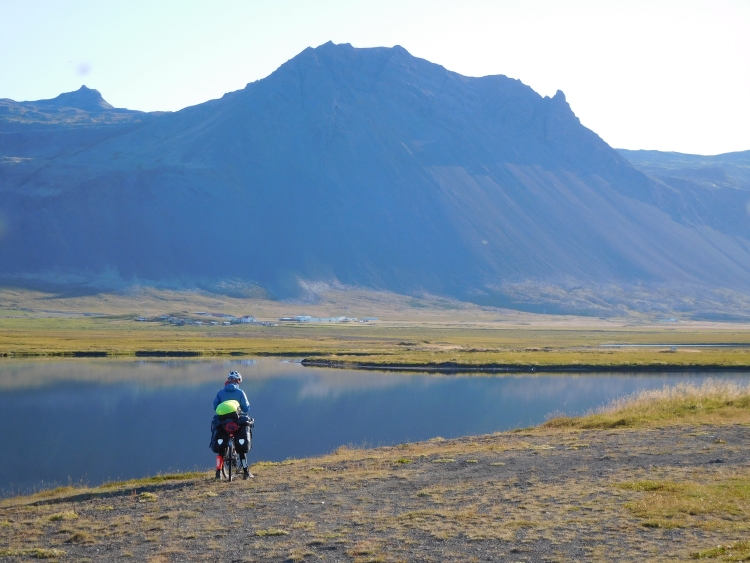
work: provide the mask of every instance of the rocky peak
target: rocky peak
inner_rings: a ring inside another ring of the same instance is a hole
[[[69,108],[73,108],[91,112],[98,112],[115,109],[112,105],[105,101],[99,91],[82,85],[80,89],[72,92],[63,93],[52,99],[44,100],[40,100],[30,103],[40,107]]]

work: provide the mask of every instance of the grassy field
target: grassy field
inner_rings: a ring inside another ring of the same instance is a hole
[[[640,316],[612,319],[527,314],[428,297],[422,299],[374,292],[330,292],[322,294],[315,303],[291,303],[254,299],[221,298],[192,293],[146,291],[135,296],[101,295],[82,297],[61,297],[23,291],[1,290],[0,295],[0,357],[181,355],[188,356],[219,356],[290,355],[351,364],[416,366],[455,363],[460,367],[493,364],[525,366],[701,366],[734,367],[750,366],[750,348],[636,348],[616,349],[600,347],[607,344],[679,344],[728,343],[750,345],[750,325],[685,321],[666,323]],[[253,315],[262,320],[276,321],[279,317],[304,313],[323,316],[340,315],[378,317],[377,323],[319,324],[305,325],[282,323],[278,326],[174,326],[157,322],[135,322],[136,316],[168,314],[190,317],[196,311]]]
[[[683,560],[744,561],[750,556],[747,539],[750,528],[750,392],[747,387],[710,382],[700,386],[646,392],[615,403],[588,417],[552,421],[540,427],[484,436],[426,442],[373,449],[340,448],[327,456],[274,463],[256,462],[254,480],[233,483],[217,482],[203,473],[166,475],[92,488],[65,488],[0,501],[0,556],[12,562],[39,559],[66,561],[130,560],[158,562],[215,560],[250,561],[529,561],[652,561]],[[602,416],[628,420],[627,425],[603,422]]]

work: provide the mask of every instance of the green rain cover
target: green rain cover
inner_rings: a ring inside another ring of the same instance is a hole
[[[216,413],[219,415],[225,415],[236,412],[240,406],[239,402],[235,400],[228,400],[219,404],[216,409]]]

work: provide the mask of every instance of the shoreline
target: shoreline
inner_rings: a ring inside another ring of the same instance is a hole
[[[84,351],[69,350],[63,351],[28,352],[0,352],[0,361],[5,360],[83,359],[120,359],[165,358],[201,359],[208,360],[215,358],[301,358],[300,365],[310,368],[351,369],[349,370],[449,374],[525,374],[548,373],[645,373],[700,372],[718,373],[729,372],[750,372],[750,364],[686,363],[653,363],[645,364],[623,363],[602,364],[592,363],[520,364],[500,363],[425,362],[421,363],[375,362],[323,359],[317,359],[308,351],[259,351],[249,353],[244,351],[158,350],[114,351]],[[321,356],[330,354],[321,352]]]
[[[495,363],[429,362],[419,363],[379,362],[366,362],[343,360],[317,359],[308,351],[232,351],[170,350],[94,351],[66,350],[68,351],[22,352],[0,352],[0,360],[49,359],[57,358],[72,359],[85,359],[192,358],[201,359],[224,358],[301,358],[300,365],[310,368],[350,369],[354,370],[453,374],[470,373],[491,373],[498,374],[531,373],[580,372],[593,373],[598,372],[649,373],[685,371],[698,372],[750,372],[750,364],[686,363],[651,363],[647,364],[619,363],[606,364],[586,363],[527,364]],[[329,355],[329,352],[321,352],[320,356]]]
[[[0,353],[0,358],[7,359],[33,359],[56,358],[141,358],[215,358],[238,357],[250,358],[255,357],[296,357],[301,358],[311,353],[307,352],[264,352],[225,351],[175,350],[158,350],[114,351],[73,351],[27,352],[6,352]]]
[[[551,364],[547,365],[483,364],[465,364],[454,362],[411,364],[363,362],[354,362],[338,360],[321,360],[305,358],[300,362],[304,367],[382,371],[401,371],[427,373],[444,373],[449,374],[472,373],[543,373],[566,372],[621,372],[650,373],[684,371],[728,372],[733,371],[750,372],[750,365],[741,365],[731,366],[716,364],[616,364],[609,365],[593,364]]]

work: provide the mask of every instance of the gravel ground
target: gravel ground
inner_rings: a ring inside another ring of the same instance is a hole
[[[660,429],[587,431],[536,429],[367,450],[342,448],[327,456],[274,464],[259,463],[254,466],[255,480],[218,483],[208,476],[153,484],[142,482],[10,499],[0,505],[0,561],[18,561],[41,557],[62,561],[383,561],[634,561],[685,560],[702,551],[742,540],[750,536],[750,428],[744,424],[713,426],[674,426]]]

